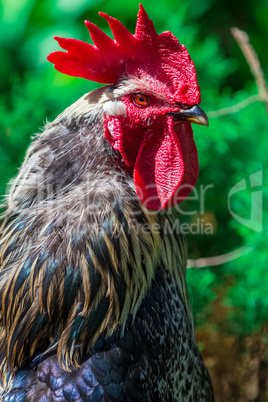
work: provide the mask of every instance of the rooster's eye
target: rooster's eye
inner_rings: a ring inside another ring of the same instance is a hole
[[[133,99],[134,103],[139,106],[147,106],[149,103],[149,97],[147,95],[143,94],[134,94]]]

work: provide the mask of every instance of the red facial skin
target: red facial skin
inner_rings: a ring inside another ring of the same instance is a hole
[[[137,194],[143,204],[149,209],[158,210],[176,205],[189,195],[197,181],[198,173],[198,158],[190,122],[173,122],[173,117],[167,113],[180,111],[180,108],[175,103],[167,102],[149,95],[149,104],[145,106],[139,106],[135,103],[133,93],[121,98],[127,109],[127,116],[106,116],[104,128],[106,138],[114,149],[119,150],[128,168],[133,166],[133,177]]]

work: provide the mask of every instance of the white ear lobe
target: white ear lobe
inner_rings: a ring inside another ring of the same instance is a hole
[[[104,103],[103,108],[104,112],[109,115],[112,116],[126,116],[127,114],[127,112],[125,104],[121,101],[115,101],[111,100]]]

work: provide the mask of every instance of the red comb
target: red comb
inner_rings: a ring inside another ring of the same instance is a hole
[[[68,52],[57,51],[50,54],[47,59],[55,64],[55,68],[62,73],[83,78],[101,83],[111,83],[116,84],[121,79],[130,74],[136,74],[153,71],[154,76],[160,77],[165,76],[165,83],[172,86],[172,92],[179,97],[180,102],[187,101],[187,104],[196,104],[200,102],[200,95],[194,65],[184,45],[180,45],[176,37],[170,32],[164,32],[158,36],[155,30],[153,22],[149,19],[142,5],[140,3],[135,34],[131,34],[121,22],[103,13],[99,13],[109,24],[114,37],[114,41],[90,21],[84,21],[95,45],[89,44],[79,40],[55,37],[61,47]]]

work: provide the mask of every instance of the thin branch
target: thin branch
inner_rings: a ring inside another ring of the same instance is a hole
[[[257,53],[251,44],[247,33],[241,30],[236,27],[231,28],[231,32],[234,38],[242,51],[249,66],[252,74],[255,80],[258,90],[258,94],[250,97],[232,106],[213,111],[207,113],[210,118],[215,118],[221,116],[230,114],[235,113],[248,106],[249,104],[261,101],[263,102],[268,113],[268,95],[266,82],[264,76]]]
[[[252,247],[241,247],[241,248],[225,254],[217,256],[195,259],[188,259],[187,264],[187,268],[201,268],[205,267],[222,265],[223,264],[232,261],[245,255],[254,250],[253,249]]]
[[[249,66],[252,74],[255,80],[258,90],[259,95],[264,101],[267,112],[268,112],[268,95],[266,82],[264,76],[263,70],[262,70],[258,56],[255,50],[251,44],[247,33],[241,30],[236,27],[231,28],[231,32],[234,38],[237,42],[241,50],[242,51]]]
[[[263,102],[263,99],[258,95],[254,95],[250,97],[245,99],[242,101],[232,106],[220,109],[216,111],[211,111],[207,113],[208,117],[210,118],[214,118],[239,112],[241,109],[246,108],[249,104],[261,101]],[[268,102],[268,98],[267,96],[267,100]]]

